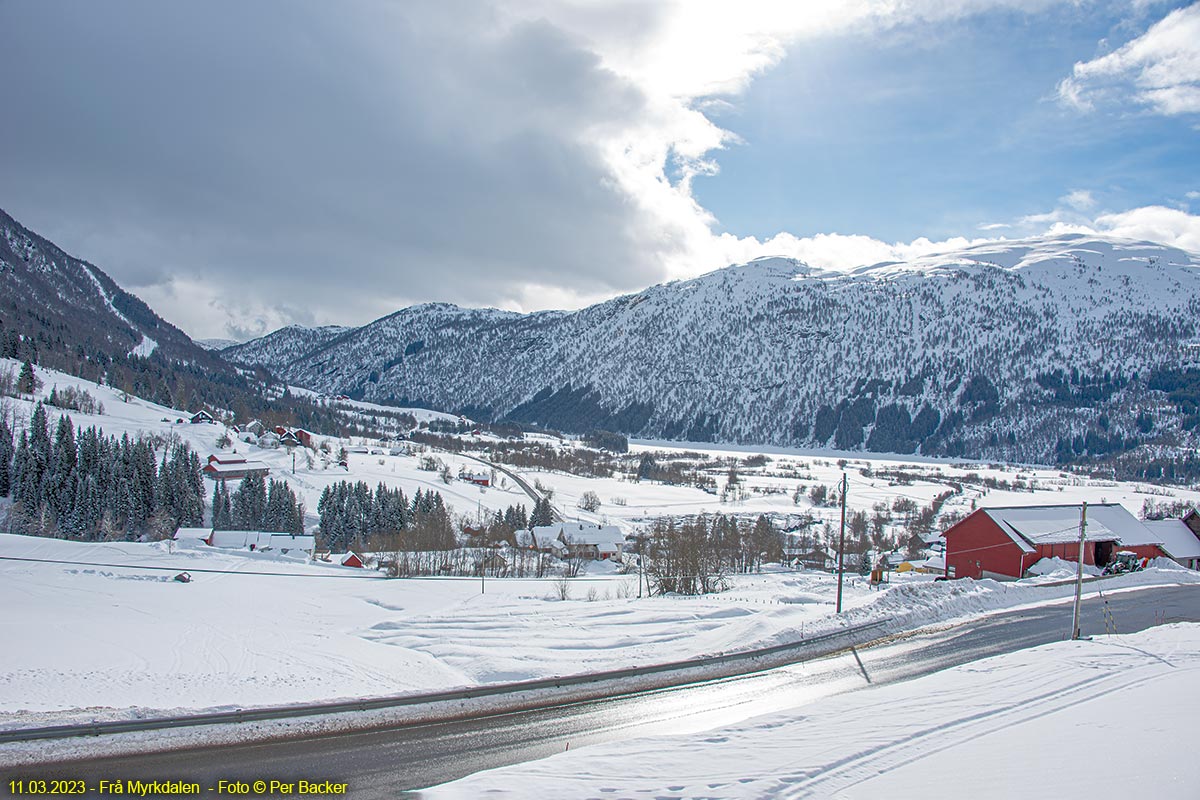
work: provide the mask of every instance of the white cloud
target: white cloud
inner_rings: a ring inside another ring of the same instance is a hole
[[[1192,200],[1200,199],[1200,191],[1188,191],[1185,196],[1187,199]]]
[[[1057,95],[1064,104],[1088,111],[1100,104],[1133,99],[1164,115],[1200,113],[1200,2],[1186,8],[1174,10],[1140,36],[1113,52],[1092,60],[1075,64],[1071,75],[1060,82]]]
[[[286,3],[168,4],[134,0],[111,8],[84,4],[67,16],[52,3],[15,4],[0,28],[0,69],[23,77],[5,86],[7,106],[21,109],[22,125],[0,126],[0,184],[22,205],[6,209],[67,248],[95,261],[191,333],[213,337],[295,321],[363,323],[404,303],[436,300],[528,310],[578,304],[762,255],[782,253],[837,268],[915,255],[967,241],[892,243],[837,233],[800,237],[784,232],[764,240],[713,233],[718,221],[693,195],[692,179],[717,170],[712,156],[735,140],[709,117],[805,40],[848,31],[859,33],[911,26],[927,33],[945,22],[996,9],[1034,11],[1073,0],[766,0],[617,3],[594,0],[469,0],[453,3]],[[40,42],[56,41],[56,58],[44,59]],[[138,243],[130,246],[130,225],[138,225]],[[1082,193],[1069,208],[1089,208]]]
[[[1146,206],[1122,212],[1102,214],[1095,219],[1094,228],[1099,232],[1119,237],[1151,241],[1176,247],[1200,254],[1200,216],[1187,213],[1178,209],[1161,206]]]
[[[1095,207],[1096,201],[1090,191],[1082,190],[1073,190],[1060,200],[1068,206],[1079,211],[1085,211]]]
[[[727,236],[721,237],[720,242],[729,263],[743,262],[762,255],[781,255],[796,258],[813,266],[842,271],[881,262],[910,260],[927,254],[952,251],[979,244],[1013,238],[995,236],[972,239],[957,237],[939,241],[920,238],[910,242],[886,242],[860,235],[822,234],[801,239],[785,233],[763,242]],[[1048,213],[1027,215],[1013,224],[993,223],[985,227],[989,230],[1008,230],[1019,237],[1075,233],[1094,234],[1149,241],[1200,253],[1200,216],[1164,206],[1146,206],[1119,212],[1106,212],[1090,217],[1070,209],[1058,208]]]

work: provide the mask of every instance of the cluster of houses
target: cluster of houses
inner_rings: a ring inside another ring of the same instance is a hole
[[[933,534],[926,543],[932,553],[927,558],[905,559],[899,553],[881,554],[877,565],[903,573],[908,571],[954,578],[1014,580],[1025,576],[1032,565],[1049,557],[1078,563],[1082,504],[980,508],[939,535]],[[1168,558],[1187,568],[1200,570],[1200,512],[1193,510],[1180,519],[1140,521],[1120,504],[1088,504],[1083,558],[1086,565],[1103,568],[1115,560],[1118,553],[1131,553],[1138,560]],[[837,569],[837,554],[812,544],[811,537],[791,533],[785,534],[784,557],[793,567],[830,572]]]
[[[314,434],[301,428],[290,428],[279,425],[271,427],[258,420],[253,420],[243,425],[229,425],[229,431],[240,440],[262,446],[277,446],[314,448]],[[190,416],[189,421],[193,424],[217,424],[217,420],[207,411],[201,410]],[[181,418],[176,422],[182,422]]]

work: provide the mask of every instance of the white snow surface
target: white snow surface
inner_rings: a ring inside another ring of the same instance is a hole
[[[427,798],[613,798],[617,800],[675,798],[929,798],[963,794],[975,799],[1082,797],[1098,800],[1151,796],[1165,800],[1193,800],[1197,795],[1191,736],[1200,707],[1200,625],[1177,623],[1133,634],[1054,644],[978,661],[914,680],[824,698],[774,714],[716,730],[602,744],[537,761],[486,772],[422,792]]]
[[[1073,587],[1006,584],[989,581],[932,582],[931,576],[913,576],[874,592],[860,576],[847,576],[845,614],[832,615],[836,578],[830,574],[777,572],[736,577],[730,592],[702,597],[636,597],[636,578],[608,570],[570,582],[570,600],[555,600],[555,586],[548,580],[382,579],[375,573],[266,553],[214,549],[199,543],[86,543],[0,534],[0,605],[15,611],[0,618],[0,725],[21,727],[70,721],[137,717],[170,711],[260,706],[422,692],[653,664],[769,645],[880,619],[890,631],[1030,604],[1069,601]],[[1104,590],[1200,581],[1200,572],[1154,569],[1102,582]],[[190,571],[192,583],[173,582],[174,573]]]
[[[158,345],[155,340],[143,334],[140,342],[130,353],[130,355],[147,358],[154,352]]]
[[[124,718],[175,711],[270,705],[428,691],[678,660],[790,641],[845,625],[885,618],[895,630],[1028,604],[1066,601],[1071,587],[965,581],[934,583],[929,575],[893,576],[893,583],[876,593],[858,576],[848,576],[844,620],[833,618],[834,577],[820,573],[775,572],[734,577],[731,590],[720,595],[637,599],[636,577],[619,575],[606,563],[571,584],[569,601],[554,600],[552,580],[487,579],[485,595],[476,579],[380,580],[375,573],[245,551],[218,551],[196,544],[85,543],[4,535],[0,545],[0,642],[0,724],[26,726],[74,720]],[[832,521],[837,510],[792,501],[793,489],[837,482],[843,467],[820,455],[775,454],[765,468],[741,470],[745,495],[727,501],[694,488],[522,470],[523,477],[555,489],[554,503],[571,517],[615,524],[628,531],[659,514],[726,513],[791,515],[810,512]],[[870,511],[873,504],[907,496],[926,504],[953,480],[966,486],[946,509],[968,511],[971,504],[1119,501],[1136,513],[1145,499],[1162,500],[1163,489],[1135,484],[1092,480],[1044,469],[860,459],[850,461],[849,509]],[[532,500],[504,477],[487,489],[418,469],[424,451],[414,447],[401,455],[351,454],[349,471],[298,456],[294,474],[288,451],[234,442],[239,455],[266,462],[303,497],[312,527],[321,490],[341,479],[440,492],[457,514],[489,512]],[[223,425],[176,423],[187,414],[38,366],[44,396],[53,386],[85,389],[106,407],[102,417],[70,412],[76,426],[100,426],[107,434],[176,434],[205,460],[226,430]],[[1088,590],[1200,581],[1200,574],[1165,566],[1088,585]],[[969,476],[1023,481],[1032,491],[1001,490],[972,484]],[[899,467],[922,477],[900,484],[858,471]],[[437,451],[452,473],[481,467],[469,457]],[[589,489],[601,495],[602,507],[594,514],[578,510],[577,501]],[[16,423],[27,421],[33,404],[13,398]],[[190,585],[169,580],[183,569],[193,573]],[[1200,493],[1180,489],[1175,496],[1195,501]],[[13,559],[31,558],[83,563],[48,563]],[[19,369],[17,362],[3,360],[0,369]],[[48,407],[53,426],[59,411]]]
[[[1068,561],[1056,556],[1049,558],[1043,558],[1028,568],[1027,573],[1031,576],[1046,579],[1071,579],[1077,576],[1078,563],[1074,561]],[[1084,564],[1084,575],[1091,576],[1098,576],[1102,574],[1103,570],[1092,565]]]

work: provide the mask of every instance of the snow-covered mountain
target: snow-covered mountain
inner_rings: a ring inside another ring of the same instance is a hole
[[[100,364],[136,357],[147,359],[156,354],[165,359],[197,363],[211,369],[217,362],[179,329],[162,319],[140,299],[120,287],[109,275],[94,265],[70,255],[51,242],[29,230],[0,209],[0,282],[3,286],[0,314],[10,330],[23,332],[40,342],[38,347],[58,366],[63,359]],[[54,351],[61,351],[60,358],[54,362]]]
[[[126,393],[175,408],[223,410],[244,417],[266,417],[312,429],[333,432],[346,429],[348,420],[336,410],[322,407],[301,396],[280,397],[255,376],[195,342],[183,332],[160,317],[140,299],[123,289],[98,266],[70,255],[50,241],[26,228],[0,209],[0,354],[115,387]]]
[[[231,342],[220,350],[225,358],[236,363],[266,366],[274,370],[278,370],[309,352],[324,346],[352,328],[334,325],[311,328],[295,325],[290,325],[259,338],[241,344]]]
[[[298,353],[285,347],[270,350],[262,362],[297,385],[382,402],[425,405],[487,418],[512,418],[574,431],[605,427],[640,436],[1049,461],[1119,451],[1141,441],[1189,439],[1194,422],[1170,396],[1200,317],[1200,257],[1151,243],[1072,235],[984,245],[904,263],[881,263],[845,273],[825,271],[785,258],[767,258],[662,285],[574,312],[513,313],[434,304],[408,308]]]

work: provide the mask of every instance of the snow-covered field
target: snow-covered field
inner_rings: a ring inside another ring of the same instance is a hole
[[[1003,800],[1013,797],[1119,799],[1150,796],[1167,800],[1191,800],[1198,795],[1191,736],[1200,707],[1200,625],[1179,623],[1132,634],[1053,644],[971,663],[919,679],[840,695],[726,728],[677,736],[659,736],[588,747],[585,758],[571,751],[547,759],[486,772],[422,792],[429,798],[647,798],[915,798],[962,796]]]
[[[0,606],[11,610],[0,618],[0,725],[21,727],[70,720],[127,718],[165,711],[258,706],[430,691],[666,662],[769,645],[863,622],[886,619],[893,630],[1033,603],[1066,601],[1072,587],[1002,584],[990,581],[933,582],[927,575],[901,579],[878,592],[857,576],[847,576],[845,614],[834,617],[835,576],[787,571],[735,577],[730,592],[702,597],[637,597],[636,578],[608,571],[569,581],[569,599],[561,600],[552,580],[384,579],[368,572],[263,553],[218,551],[201,544],[84,543],[0,534]],[[1103,589],[1200,581],[1200,574],[1183,570],[1151,570],[1103,582]],[[182,569],[192,573],[191,584],[171,580]]]
[[[963,489],[944,504],[943,512],[967,513],[976,505],[1026,505],[1046,503],[1118,502],[1137,515],[1146,501],[1184,500],[1200,505],[1200,491],[1084,477],[1046,468],[1004,466],[852,454],[816,454],[768,448],[762,452],[770,461],[759,467],[738,466],[742,490],[722,497],[696,488],[614,478],[589,478],[558,472],[509,469],[554,491],[553,504],[569,519],[615,523],[628,529],[659,516],[722,512],[742,515],[766,513],[781,519],[807,514],[833,524],[840,514],[835,506],[813,506],[808,494],[815,485],[835,489],[844,471],[848,473],[847,510],[871,513],[874,506],[908,498],[921,507],[958,485]],[[419,489],[439,491],[453,511],[470,518],[519,503],[531,509],[533,500],[502,473],[496,475],[496,485],[486,488],[456,479],[444,483],[438,473],[420,470],[421,457],[431,454],[447,465],[451,473],[486,470],[477,459],[409,444],[401,455],[350,453],[348,470],[315,458],[311,468],[301,450],[294,461],[285,448],[267,449],[236,440],[231,448],[251,460],[263,461],[272,468],[271,477],[286,479],[306,505],[309,527],[315,525],[317,502],[324,488],[342,479],[402,487],[410,497]],[[43,399],[55,386],[84,389],[104,405],[104,416],[69,412],[77,425],[97,425],[110,434],[176,434],[205,460],[226,430],[222,425],[176,423],[188,411],[168,408],[134,397],[125,399],[119,391],[38,367]],[[746,448],[654,442],[631,444],[632,452],[702,453],[722,490],[727,480],[727,459],[742,459],[755,454]],[[580,500],[587,491],[596,492],[602,504],[594,513],[579,509]],[[20,425],[32,412],[31,402],[10,399]],[[363,445],[317,435],[317,442],[328,441],[335,452],[341,444]],[[417,409],[411,411],[421,419],[448,416]],[[0,358],[0,370],[20,368],[16,361]],[[990,481],[1027,487],[1021,490],[986,485]],[[386,408],[359,403],[355,406],[364,412]],[[52,426],[57,410],[49,408]]]

